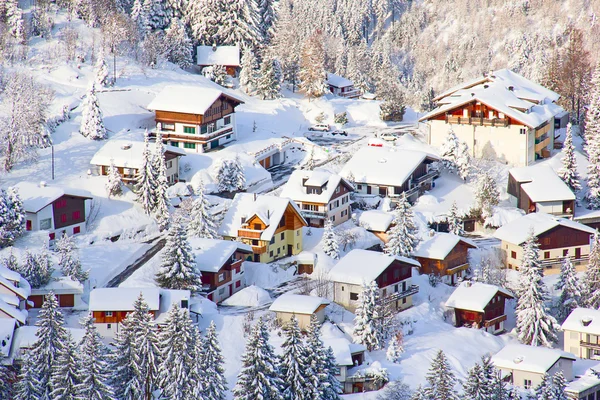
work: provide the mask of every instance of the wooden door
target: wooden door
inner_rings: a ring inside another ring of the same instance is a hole
[[[367,194],[371,194],[371,186],[369,185],[367,185]]]
[[[288,245],[288,254],[286,255],[291,256],[293,255],[293,245]]]
[[[59,306],[62,307],[73,307],[74,305],[74,295],[72,294],[68,294],[66,295],[60,295],[58,296]]]
[[[575,251],[575,259],[580,259],[581,257],[581,248],[576,248]]]

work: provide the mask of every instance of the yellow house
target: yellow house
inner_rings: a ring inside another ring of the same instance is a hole
[[[266,263],[282,258],[299,254],[303,249],[303,238],[302,229],[307,223],[294,202],[287,198],[247,193],[237,193],[223,220],[219,233],[225,240],[238,240],[251,246],[253,251],[252,261]]]

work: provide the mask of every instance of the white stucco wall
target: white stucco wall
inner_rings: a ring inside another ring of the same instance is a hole
[[[523,253],[522,247],[502,240],[501,247],[501,254],[505,267],[514,269],[520,265]],[[558,259],[563,258],[563,251],[568,249],[568,255],[574,258],[576,249],[579,248],[581,252],[581,256],[589,255],[590,249],[590,245],[582,245],[584,246],[563,247],[552,249],[540,250],[539,252],[540,260],[543,261],[547,259]],[[546,252],[549,252],[549,258],[544,257]],[[516,254],[516,257],[512,257],[513,250]]]

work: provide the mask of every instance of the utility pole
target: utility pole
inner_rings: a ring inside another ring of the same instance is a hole
[[[51,166],[52,176],[52,180],[54,180],[55,176],[55,170],[54,153],[54,147],[52,142],[51,147]]]

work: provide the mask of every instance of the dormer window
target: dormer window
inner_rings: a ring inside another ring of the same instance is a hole
[[[246,221],[246,217],[241,217],[241,222],[243,225]]]

